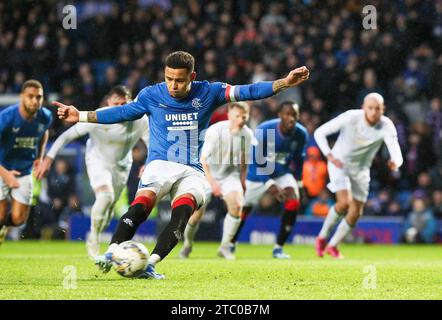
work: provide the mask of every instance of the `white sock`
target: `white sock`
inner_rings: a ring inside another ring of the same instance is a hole
[[[224,220],[223,229],[223,233],[222,237],[221,244],[227,246],[231,241],[236,232],[237,231],[240,224],[241,220],[239,217],[235,217],[228,213],[227,213]]]
[[[100,233],[104,232],[109,225],[113,217],[114,213],[115,206],[116,202],[114,201],[109,208],[105,213],[105,217],[100,227]]]
[[[328,243],[329,246],[336,247],[345,237],[353,228],[353,227],[349,225],[345,219],[343,219],[339,225],[335,233]]]
[[[325,219],[321,230],[318,236],[320,238],[327,239],[331,231],[336,224],[343,215],[339,215],[336,211],[335,206],[332,206],[329,210],[329,211]]]
[[[92,207],[91,212],[91,236],[98,239],[98,235],[102,232],[107,221],[107,216],[109,208],[112,204],[114,200],[113,192],[97,192],[96,195],[96,199]]]
[[[184,246],[188,247],[193,245],[194,238],[199,228],[199,222],[194,225],[188,224],[187,223],[184,233]]]
[[[274,247],[274,249],[279,249],[283,247],[277,244],[275,244]]]
[[[161,261],[161,257],[157,254],[153,254],[149,257],[148,262],[148,264],[155,265],[160,261]]]

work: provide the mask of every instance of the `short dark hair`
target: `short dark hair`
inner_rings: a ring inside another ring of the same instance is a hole
[[[290,108],[295,110],[296,118],[299,119],[300,115],[300,111],[299,106],[298,104],[292,101],[285,101],[280,104],[280,111],[287,107],[291,107]]]
[[[22,92],[24,92],[26,88],[31,87],[44,90],[42,85],[39,81],[34,79],[30,79],[30,80],[25,81],[22,86],[21,91]]]
[[[132,95],[130,91],[126,86],[122,85],[117,85],[110,90],[108,95],[109,97],[113,95],[114,94],[119,95],[117,96],[128,98],[126,99],[130,100],[132,99]]]
[[[192,72],[194,71],[195,61],[194,57],[189,53],[184,51],[175,51],[177,52],[173,52],[166,57],[165,64],[168,67],[174,69],[187,69],[188,72]]]

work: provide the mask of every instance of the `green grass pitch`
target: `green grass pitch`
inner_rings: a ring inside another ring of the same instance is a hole
[[[293,259],[283,261],[271,259],[271,246],[239,244],[236,261],[226,261],[216,256],[217,243],[196,243],[190,259],[184,260],[177,258],[179,246],[163,261],[157,267],[157,271],[166,275],[167,279],[162,281],[123,278],[112,271],[107,274],[101,274],[86,256],[83,242],[60,242],[8,241],[0,247],[0,299],[157,299],[190,300],[211,299],[232,300],[267,299],[442,299],[442,246],[392,246],[370,245],[342,245],[342,252],[347,257],[343,260],[334,260],[329,257],[317,258],[311,245],[286,245],[286,251]],[[153,250],[153,244],[147,244],[148,249]]]

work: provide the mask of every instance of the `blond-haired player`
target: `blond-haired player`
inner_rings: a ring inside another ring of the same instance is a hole
[[[212,193],[216,196],[222,196],[227,208],[227,213],[224,220],[221,244],[218,251],[219,256],[231,260],[235,257],[230,251],[228,246],[230,238],[235,234],[240,222],[240,214],[243,203],[243,196],[245,188],[245,181],[247,170],[247,166],[246,162],[249,156],[249,152],[253,138],[253,132],[246,124],[249,117],[249,105],[245,102],[236,102],[228,105],[228,120],[216,123],[208,128],[201,154],[201,160],[206,176],[211,188],[208,192],[209,198]],[[187,224],[184,234],[184,245],[180,253],[180,257],[187,258],[191,252],[193,240],[198,229],[199,223],[205,211],[206,204],[192,215]]]

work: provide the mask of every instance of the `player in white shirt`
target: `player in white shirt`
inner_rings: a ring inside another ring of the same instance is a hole
[[[246,164],[253,139],[253,132],[246,124],[249,117],[249,105],[245,102],[236,102],[228,105],[228,120],[219,122],[209,127],[206,133],[204,144],[201,153],[201,162],[203,166],[206,177],[211,187],[207,192],[207,197],[210,197],[212,193],[216,196],[222,196],[227,208],[227,213],[224,220],[221,244],[218,250],[218,255],[227,259],[232,260],[236,257],[229,251],[229,242],[231,238],[236,232],[240,223],[240,213],[242,209],[245,186],[245,182],[247,171],[247,164]],[[184,244],[179,256],[187,259],[191,251],[194,238],[199,226],[199,222],[204,214],[207,205],[205,205],[192,215],[187,224],[184,234]],[[209,198],[205,203],[209,203]]]
[[[336,194],[336,204],[330,209],[319,234],[316,240],[316,252],[319,257],[323,256],[325,252],[336,258],[344,258],[336,247],[353,228],[363,213],[363,208],[369,192],[370,170],[373,159],[384,141],[392,158],[388,161],[388,166],[392,171],[396,171],[404,163],[397,137],[397,131],[392,121],[384,115],[385,106],[383,97],[377,93],[371,93],[365,96],[361,110],[350,110],[329,121],[318,128],[314,133],[314,137],[319,147],[328,160],[328,169],[330,180],[328,189]],[[327,141],[327,136],[339,132],[338,139],[331,150]],[[327,244],[327,239],[332,229],[343,216],[342,220],[333,236]]]
[[[86,244],[88,254],[92,259],[99,254],[99,235],[105,230],[113,216],[114,206],[126,185],[132,164],[132,149],[141,138],[148,147],[148,120],[146,115],[138,120],[107,125],[87,123],[78,123],[67,130],[56,139],[37,172],[37,177],[41,178],[47,174],[58,152],[68,143],[89,133],[89,139],[87,140],[85,158],[87,171],[91,186],[95,194],[95,201],[91,210],[91,228]],[[108,93],[107,105],[112,106],[124,105],[131,101],[131,94],[125,86],[116,86]]]

